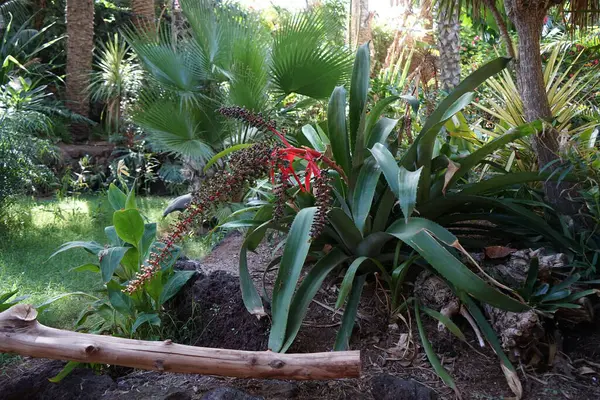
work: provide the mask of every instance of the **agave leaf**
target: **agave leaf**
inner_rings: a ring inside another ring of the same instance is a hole
[[[526,310],[528,306],[502,293],[490,286],[449,252],[440,242],[447,246],[453,247],[458,245],[458,239],[444,228],[429,220],[418,218],[411,218],[408,222],[402,221],[396,221],[387,229],[387,233],[405,242],[421,255],[428,263],[455,287],[468,293],[478,299],[496,307],[511,311],[518,312]]]
[[[366,220],[369,215],[375,194],[378,181],[381,174],[381,170],[373,158],[369,158],[363,165],[359,173],[356,184],[353,191],[352,202],[352,210],[354,222],[357,229],[364,234]]]
[[[356,146],[364,146],[364,143],[357,143],[357,139],[359,127],[362,118],[364,118],[369,86],[370,72],[370,61],[369,42],[359,46],[356,54],[352,76],[350,89],[349,110],[350,147],[356,153]]]
[[[328,214],[328,218],[331,224],[341,239],[343,244],[351,251],[357,248],[358,244],[362,241],[362,236],[354,222],[342,209],[336,207],[331,209]]]
[[[314,149],[322,153],[326,152],[326,144],[322,140],[318,133],[311,125],[307,124],[302,127],[302,132],[305,137],[309,142]]]
[[[348,295],[352,287],[356,273],[363,262],[367,261],[370,258],[362,256],[355,259],[349,267],[345,274],[341,286],[340,284],[339,295],[335,307],[337,309],[341,308],[345,302]]]
[[[451,332],[462,341],[467,341],[464,335],[458,326],[448,317],[434,310],[427,307],[422,307],[423,312],[424,312],[433,318],[438,320]]]
[[[512,391],[518,398],[522,398],[522,386],[516,372],[514,367],[504,352],[496,334],[475,302],[470,297],[467,293],[460,291],[458,293],[460,299],[467,307],[469,312],[473,317],[486,339],[490,344],[496,354],[500,359],[503,372]]]
[[[363,288],[366,280],[367,274],[364,274],[355,278],[355,282],[353,283],[351,291],[342,319],[342,324],[336,336],[336,340],[334,346],[334,351],[343,351],[349,349],[349,342],[355,322],[355,319],[358,311],[358,307]]]
[[[350,150],[346,122],[346,90],[342,87],[336,87],[333,92],[329,101],[327,114],[328,118],[328,137],[330,141],[335,162],[340,165],[347,175],[350,173]]]
[[[379,119],[367,137],[367,148],[371,148],[377,143],[385,144],[389,136],[395,127],[398,121],[397,119],[383,118]]]
[[[421,167],[417,170],[413,172],[409,171],[402,166],[399,167],[398,182],[399,191],[397,195],[406,223],[411,216],[417,201],[417,193],[422,170],[423,172],[423,167]]]
[[[280,352],[286,352],[292,344],[301,326],[308,309],[310,303],[320,288],[323,281],[330,272],[346,260],[348,256],[338,249],[334,248],[324,257],[320,259],[304,278],[293,298],[290,308],[287,325],[285,342]]]
[[[431,344],[428,339],[421,320],[420,309],[418,301],[415,301],[415,317],[417,324],[418,331],[421,339],[422,344],[428,359],[437,374],[447,386],[451,388],[458,393],[456,385],[452,377],[448,373],[442,365]]]
[[[385,110],[389,106],[396,101],[401,98],[398,96],[391,96],[380,100],[375,104],[368,114],[365,126],[365,133],[367,138],[371,137],[371,132]]]
[[[295,217],[289,232],[283,254],[278,275],[273,290],[272,315],[272,325],[269,340],[269,350],[276,352],[281,351],[285,341],[287,326],[292,298],[303,266],[310,247],[310,234],[316,211],[316,207],[303,208]]]
[[[247,248],[244,244],[240,250],[239,261],[239,268],[240,286],[242,294],[242,298],[245,306],[249,313],[253,315],[257,315],[259,317],[266,315],[261,299],[250,275],[247,262]]]

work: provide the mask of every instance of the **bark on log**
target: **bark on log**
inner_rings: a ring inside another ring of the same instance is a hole
[[[0,352],[15,353],[26,356],[94,363],[117,365],[142,369],[168,372],[189,373],[247,378],[262,378],[304,380],[318,380],[359,377],[361,364],[359,351],[354,351],[302,354],[281,354],[268,351],[258,352],[197,347],[174,344],[169,340],[161,342],[145,341],[98,335],[79,333],[51,328],[41,324],[36,320],[37,312],[31,305],[20,304],[0,313]]]

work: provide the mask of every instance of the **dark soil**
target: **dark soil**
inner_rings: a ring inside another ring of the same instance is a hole
[[[437,377],[426,358],[418,337],[413,316],[398,324],[391,324],[387,316],[387,295],[374,280],[365,287],[350,348],[361,350],[363,367],[362,378],[320,382],[301,382],[239,379],[140,371],[114,378],[107,375],[98,375],[88,369],[78,369],[59,384],[50,383],[47,379],[59,372],[63,362],[29,359],[0,369],[0,399],[257,399],[423,399],[451,399],[457,397]],[[249,315],[242,302],[237,276],[237,258],[242,238],[238,234],[227,237],[205,260],[180,262],[178,268],[198,270],[198,279],[188,285],[180,295],[168,306],[172,317],[172,339],[181,343],[207,347],[253,350],[265,350],[268,337],[269,321]],[[517,364],[526,399],[599,399],[600,343],[600,322],[563,332],[562,351],[545,373],[538,373]],[[479,350],[476,339],[464,321],[456,320],[467,337],[467,344],[438,331],[436,321],[424,317],[424,325],[434,349],[455,381],[464,399],[500,399],[513,397],[502,373],[499,360],[488,347]],[[341,277],[335,277],[325,281],[315,300],[310,306],[304,324],[290,352],[332,351],[341,315],[332,311]],[[249,255],[251,273],[259,288],[265,266],[271,259],[273,246],[265,245],[255,254]],[[267,287],[273,282],[273,275],[266,274]],[[218,268],[221,261],[224,271]]]

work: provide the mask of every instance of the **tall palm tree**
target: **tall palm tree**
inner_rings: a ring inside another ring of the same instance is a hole
[[[67,44],[66,89],[67,107],[74,112],[85,117],[89,117],[89,104],[87,96],[87,89],[90,79],[90,71],[92,70],[94,39],[94,0],[66,0],[66,6]],[[89,136],[89,126],[84,124],[76,123],[71,125],[71,133],[73,141],[80,142],[87,140]]]
[[[155,4],[154,0],[131,0],[132,21],[137,28],[151,30],[155,29],[156,24],[155,19]]]
[[[459,21],[460,7],[447,7],[441,4],[438,9],[437,22],[437,30],[439,54],[439,77],[442,89],[448,92],[459,84],[461,78],[460,51],[460,25]]]

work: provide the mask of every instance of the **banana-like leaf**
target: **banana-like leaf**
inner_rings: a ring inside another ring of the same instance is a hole
[[[332,270],[348,259],[347,255],[343,253],[340,249],[334,247],[325,257],[321,258],[309,272],[303,280],[295,294],[290,307],[288,318],[285,343],[280,352],[286,352],[292,344],[301,326],[309,305],[321,286],[323,281]]]
[[[364,143],[357,143],[358,132],[361,121],[365,115],[365,108],[367,101],[367,96],[369,87],[370,71],[370,61],[369,42],[359,46],[356,55],[352,75],[350,90],[349,109],[350,148],[355,152],[357,151],[355,146],[364,146]]]
[[[367,261],[369,258],[365,256],[356,258],[348,268],[345,275],[342,283],[339,290],[339,295],[335,307],[337,309],[341,308],[345,302],[348,295],[352,287],[357,270],[361,266],[363,262]]]
[[[278,275],[273,290],[272,315],[272,323],[268,346],[271,351],[277,352],[281,351],[285,341],[287,328],[287,324],[293,295],[310,247],[310,234],[316,211],[316,207],[303,208],[295,217],[289,232],[283,254]]]
[[[420,311],[419,303],[417,300],[415,303],[415,317],[417,324],[418,331],[421,339],[422,344],[428,359],[437,374],[447,386],[451,388],[455,391],[457,391],[457,387],[453,379],[444,368],[434,350],[428,338],[423,326],[421,318]]]
[[[378,181],[381,174],[381,170],[378,166],[373,158],[369,158],[365,162],[360,170],[356,184],[353,191],[352,206],[353,219],[357,229],[362,233],[364,233],[366,220],[369,215],[376,191]]]
[[[408,222],[402,221],[397,221],[388,228],[387,232],[407,244],[420,254],[435,270],[459,290],[465,291],[474,297],[489,304],[502,309],[515,312],[520,312],[528,309],[528,306],[500,292],[489,285],[467,267],[446,249],[441,243],[446,246],[459,248],[458,239],[449,231],[432,221],[420,218],[411,218]]]
[[[355,322],[355,319],[358,312],[358,307],[363,288],[366,280],[367,274],[356,277],[354,284],[353,282],[351,293],[346,306],[342,319],[342,324],[336,336],[336,340],[334,346],[334,351],[346,351],[349,347],[349,342]]]

